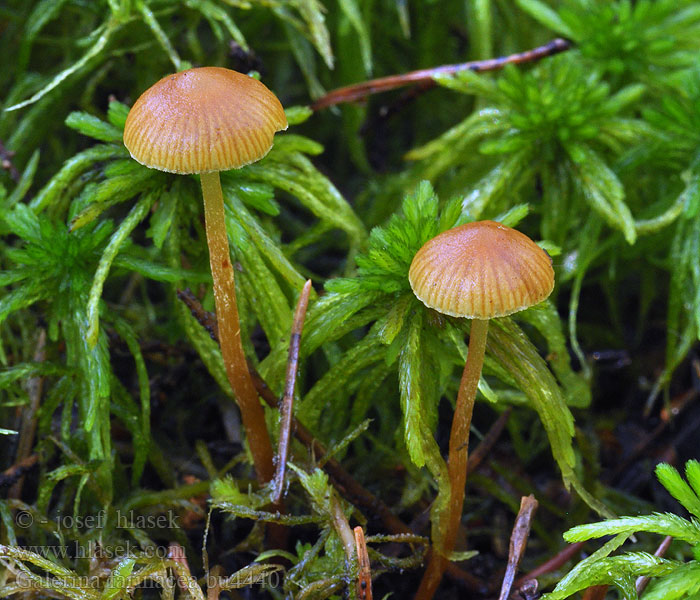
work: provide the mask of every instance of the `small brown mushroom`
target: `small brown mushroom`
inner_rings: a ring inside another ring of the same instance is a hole
[[[209,249],[220,344],[227,375],[241,410],[241,416],[260,482],[268,481],[273,475],[272,449],[259,399],[248,370],[240,336],[240,327],[235,292],[234,273],[230,257],[219,171],[242,167],[263,158],[271,148],[275,132],[286,129],[287,121],[282,105],[273,93],[259,81],[232,70],[216,67],[202,67],[179,72],[161,79],[141,95],[130,111],[125,124],[124,143],[134,159],[148,167],[179,174],[200,174],[204,203],[206,232]]]
[[[554,274],[550,257],[525,234],[493,221],[481,221],[460,226],[444,232],[427,242],[415,255],[409,270],[409,280],[416,297],[430,308],[447,315],[472,319],[468,355],[461,381],[449,441],[448,470],[451,490],[448,513],[442,522],[440,545],[433,553],[415,598],[422,600],[431,599],[439,584],[455,544],[464,501],[470,424],[485,352],[489,319],[508,315],[530,307],[546,299],[554,288]]]

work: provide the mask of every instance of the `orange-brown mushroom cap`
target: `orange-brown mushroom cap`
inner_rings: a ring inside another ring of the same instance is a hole
[[[183,174],[209,172],[237,168],[259,160],[270,150],[275,132],[286,129],[287,122],[282,105],[274,94],[261,82],[235,71],[218,67],[201,67],[187,70],[164,77],[143,93],[131,108],[125,124],[124,143],[134,159],[145,166],[165,171]]]
[[[409,270],[409,281],[416,296],[427,306],[441,313],[457,317],[485,319],[509,315],[539,303],[549,296],[554,286],[554,273],[549,255],[523,233],[493,221],[481,221],[467,224],[445,231],[427,242],[415,255]]]

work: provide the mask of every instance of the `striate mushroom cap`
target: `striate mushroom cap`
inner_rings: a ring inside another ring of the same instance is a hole
[[[263,158],[272,146],[274,133],[287,128],[287,121],[282,105],[274,94],[261,82],[235,71],[218,67],[202,67],[179,72],[165,77],[146,90],[133,105],[127,117],[124,133],[124,143],[134,159],[145,166],[168,172],[186,174],[218,171],[241,167]]]
[[[487,319],[509,315],[539,303],[549,296],[554,286],[554,273],[549,255],[523,233],[493,221],[481,221],[467,224],[445,231],[427,242],[415,255],[409,270],[409,282],[415,294],[426,306],[446,315],[475,319]]]

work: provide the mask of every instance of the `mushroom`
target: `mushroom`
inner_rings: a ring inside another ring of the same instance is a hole
[[[441,521],[440,546],[432,555],[416,597],[424,600],[433,597],[454,547],[464,500],[470,424],[485,351],[489,319],[509,315],[537,304],[549,297],[554,285],[554,273],[549,255],[523,233],[493,221],[481,221],[467,224],[445,231],[427,242],[415,255],[409,270],[409,281],[416,297],[428,307],[446,315],[472,319],[467,360],[461,380],[449,439],[448,470],[451,490],[447,518]]]
[[[262,482],[270,480],[273,473],[272,450],[262,408],[248,369],[240,337],[240,327],[235,291],[234,273],[230,257],[219,171],[242,167],[263,158],[271,148],[275,132],[286,129],[287,122],[283,107],[275,95],[261,82],[232,70],[216,67],[204,67],[191,69],[164,77],[143,93],[131,108],[125,124],[124,143],[134,159],[145,166],[172,173],[200,175],[204,204],[205,224],[213,282],[220,344],[227,375],[240,408],[244,427],[253,458],[258,479]]]

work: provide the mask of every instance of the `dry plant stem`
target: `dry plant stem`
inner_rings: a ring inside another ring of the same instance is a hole
[[[341,541],[345,555],[348,567],[349,568],[357,558],[355,544],[355,536],[343,511],[341,504],[335,494],[331,492],[330,499],[330,515],[331,523]]]
[[[524,586],[529,580],[533,580],[542,575],[550,573],[558,569],[583,551],[584,542],[578,542],[567,546],[563,550],[528,573],[518,578],[515,583],[515,587],[520,588]]]
[[[355,536],[356,549],[358,560],[358,579],[356,583],[356,595],[359,600],[373,600],[371,573],[371,567],[365,539],[364,532],[361,526],[356,526],[353,531]]]
[[[285,382],[285,389],[281,409],[277,461],[272,494],[272,503],[279,503],[283,489],[284,478],[288,453],[293,413],[293,402],[301,337],[312,283],[309,278],[303,287],[298,300],[294,315],[288,355],[287,368]]]
[[[512,412],[512,407],[508,407],[491,426],[487,432],[483,437],[474,451],[468,456],[467,474],[475,471],[489,454],[500,437]]]
[[[230,256],[222,191],[218,172],[200,174],[204,201],[205,223],[213,282],[220,345],[227,376],[239,405],[244,428],[253,459],[258,480],[262,483],[269,481],[274,473],[272,448],[264,417],[264,411],[258,399],[258,395],[249,373],[241,341],[239,317],[236,300],[234,274]]]
[[[608,585],[598,585],[596,586],[592,586],[586,589],[583,595],[583,600],[604,600],[607,594],[609,587]]]
[[[16,461],[20,463],[30,456],[34,443],[37,424],[37,418],[43,387],[43,377],[37,376],[29,379],[26,386],[29,399],[29,404],[25,406],[22,415],[19,440],[16,456]],[[46,329],[40,328],[33,361],[40,363],[45,360]],[[19,499],[21,495],[23,484],[23,477],[20,477],[8,492],[8,498]]]
[[[510,541],[508,564],[505,572],[499,597],[499,600],[507,600],[510,596],[517,570],[525,550],[530,531],[532,518],[538,506],[538,503],[533,494],[521,498],[521,505],[515,522]]]
[[[357,506],[370,511],[380,519],[389,532],[397,534],[402,533],[411,533],[410,528],[393,514],[390,509],[384,502],[362,486],[347,472],[337,460],[332,458],[324,463],[323,468],[332,478],[335,486],[343,496]],[[198,321],[210,334],[214,340],[218,342],[218,335],[216,326],[215,317],[203,309],[197,298],[188,290],[177,290],[178,298],[184,302],[192,314]],[[327,449],[292,415],[291,422],[291,431],[314,455],[318,460],[324,457]],[[278,399],[266,383],[257,372],[254,366],[249,364],[248,368],[256,388],[257,392],[270,408],[277,409]]]
[[[26,472],[38,463],[38,454],[33,454],[17,462],[4,471],[0,473],[0,489],[14,485],[19,479],[23,477]],[[10,498],[9,493],[7,498]]]
[[[663,557],[665,555],[673,540],[673,536],[666,536],[658,547],[653,556],[659,557]],[[635,583],[636,591],[638,596],[641,596],[646,588],[650,581],[650,577],[646,576],[641,576],[637,578]]]
[[[359,508],[368,511],[379,519],[391,534],[413,533],[410,528],[392,513],[391,509],[379,498],[356,481],[342,466],[336,459],[332,458],[323,464],[323,469],[330,475],[334,486],[344,498]],[[488,586],[484,581],[465,571],[455,564],[449,563],[447,569],[448,573],[465,588],[482,595],[488,591]],[[326,448],[298,421],[293,416],[292,421],[292,429],[295,437],[308,448],[313,450],[316,460],[320,460],[326,453]],[[251,366],[251,373],[261,396],[272,409],[276,406],[277,401],[273,393],[255,370]],[[488,434],[485,439],[495,441],[495,437]]]
[[[468,456],[468,445],[470,426],[477,388],[483,364],[488,330],[488,320],[472,319],[468,355],[460,386],[450,434],[448,462],[448,471],[451,492],[447,515],[442,515],[440,546],[431,553],[431,558],[416,595],[416,600],[430,600],[438,587],[448,563],[448,558],[454,549],[464,501]]]
[[[223,568],[219,565],[215,565],[209,572],[206,577],[207,583],[207,600],[219,600],[221,592],[221,583],[223,575]]]
[[[496,58],[450,65],[444,65],[427,69],[423,69],[402,74],[389,76],[354,84],[333,90],[315,101],[311,106],[314,111],[338,104],[362,99],[372,94],[386,91],[412,84],[421,84],[427,86],[435,85],[433,78],[438,75],[448,75],[463,71],[483,72],[501,69],[507,64],[517,64],[530,62],[568,50],[572,46],[570,42],[559,37],[544,45],[524,52]]]

